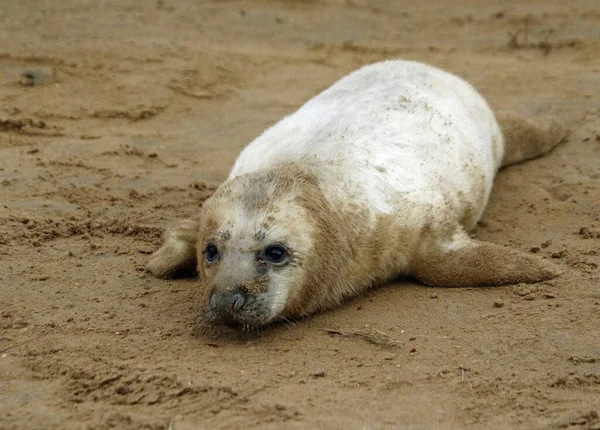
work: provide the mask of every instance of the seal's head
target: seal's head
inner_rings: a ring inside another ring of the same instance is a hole
[[[311,293],[306,286],[311,280],[307,273],[307,265],[311,265],[315,247],[316,220],[309,205],[319,204],[318,186],[312,177],[291,165],[238,176],[223,184],[204,205],[201,212],[197,250],[198,268],[202,278],[205,303],[205,321],[215,324],[221,324],[248,329],[262,326],[287,315],[302,314],[297,309],[304,309]]]

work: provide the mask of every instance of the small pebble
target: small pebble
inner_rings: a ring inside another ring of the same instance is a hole
[[[496,301],[495,303],[494,301],[494,307],[499,308],[503,307],[504,306],[504,302],[500,301]]]
[[[18,82],[23,86],[36,86],[52,80],[54,73],[53,69],[49,68],[42,67],[38,68],[31,68],[23,70],[21,75],[22,79]]]

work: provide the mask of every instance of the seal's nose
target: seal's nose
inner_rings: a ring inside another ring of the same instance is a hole
[[[240,288],[238,288],[231,300],[231,312],[235,314],[238,311],[243,307],[246,302],[247,298],[247,296],[244,290]]]
[[[213,294],[210,300],[210,303],[213,309],[223,312],[234,314],[238,312],[245,304],[248,297],[245,289],[241,287],[237,287],[232,290]]]

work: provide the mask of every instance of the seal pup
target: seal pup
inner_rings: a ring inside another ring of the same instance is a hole
[[[299,317],[335,306],[373,286],[407,275],[429,286],[464,287],[538,282],[558,275],[556,267],[538,257],[491,243],[475,240],[467,234],[483,215],[498,168],[542,155],[559,143],[566,134],[556,121],[538,124],[508,113],[494,114],[482,96],[468,83],[454,75],[422,63],[398,60],[369,64],[349,74],[256,138],[240,153],[229,176],[193,219],[183,221],[166,230],[163,246],[152,256],[147,269],[158,278],[197,269],[201,278],[205,321],[254,329],[281,318]]]

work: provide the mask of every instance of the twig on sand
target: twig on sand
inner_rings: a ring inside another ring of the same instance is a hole
[[[372,329],[368,332],[364,331],[357,331],[345,332],[340,330],[330,329],[324,329],[327,333],[331,335],[335,335],[345,337],[354,337],[362,339],[372,344],[380,346],[393,347],[398,347],[402,345],[402,342],[394,338],[388,334],[380,330]]]

